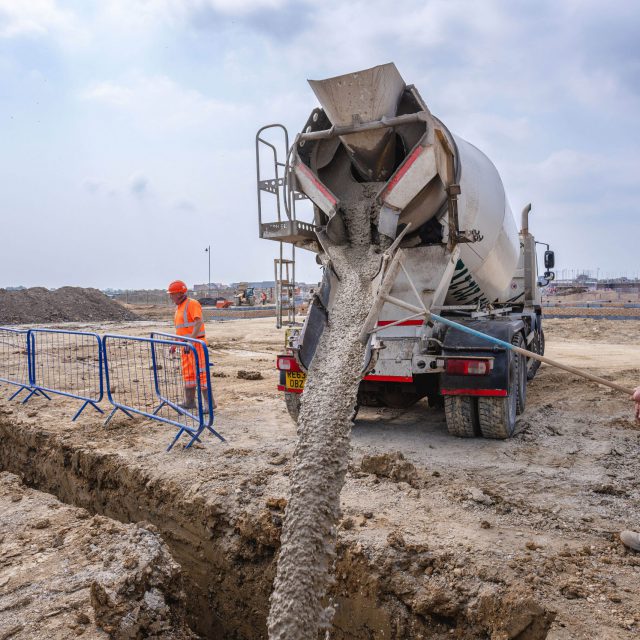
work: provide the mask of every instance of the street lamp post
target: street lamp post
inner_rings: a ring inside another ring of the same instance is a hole
[[[208,292],[209,298],[211,295],[211,251],[210,244],[205,250],[208,254]]]

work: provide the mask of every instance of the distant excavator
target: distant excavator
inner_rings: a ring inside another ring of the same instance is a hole
[[[248,306],[253,306],[255,303],[255,298],[254,287],[249,287],[247,282],[242,282],[237,285],[236,292],[234,295],[234,304],[237,306],[247,305]]]

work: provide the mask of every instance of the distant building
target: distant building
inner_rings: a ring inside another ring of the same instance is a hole
[[[223,289],[228,288],[228,285],[221,283],[210,283],[208,284],[194,284],[192,290],[197,292],[201,291],[205,291],[217,289]]]
[[[629,279],[625,277],[599,280],[597,284],[597,290],[610,290],[622,293],[640,293],[640,279]]]
[[[254,282],[243,282],[243,284],[247,284],[248,287],[252,287],[258,289],[267,289],[275,287],[275,281],[256,281]],[[229,285],[233,289],[237,288],[240,283],[238,282],[234,282]]]

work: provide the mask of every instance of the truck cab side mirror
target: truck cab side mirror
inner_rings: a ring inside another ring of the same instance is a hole
[[[553,269],[555,265],[555,258],[554,251],[550,250],[546,250],[544,254],[544,265],[546,269]]]

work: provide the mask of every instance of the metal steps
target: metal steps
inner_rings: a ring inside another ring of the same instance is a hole
[[[274,259],[275,284],[276,306],[276,327],[280,328],[283,326],[292,326],[296,324],[295,303],[295,246],[291,246],[291,258],[283,258],[284,247],[282,241],[280,244],[280,258]]]
[[[277,222],[260,223],[260,237],[293,244],[307,240],[316,240],[315,226],[309,223],[297,220],[285,220]]]

